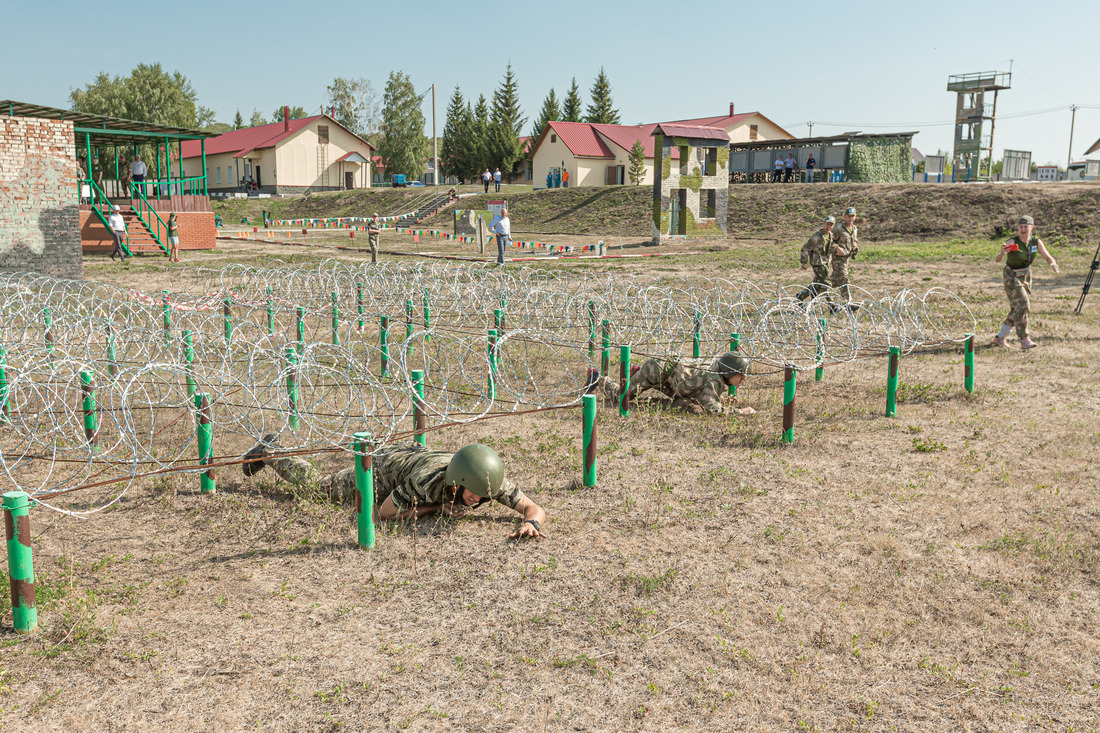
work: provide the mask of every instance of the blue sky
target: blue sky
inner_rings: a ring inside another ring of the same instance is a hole
[[[66,107],[70,88],[88,85],[99,71],[124,75],[138,62],[158,62],[189,77],[202,102],[229,123],[238,107],[247,120],[254,107],[266,116],[283,103],[319,109],[326,85],[336,76],[368,78],[380,93],[390,70],[404,70],[420,91],[436,83],[440,132],[448,98],[457,83],[466,97],[491,96],[510,61],[517,76],[525,115],[534,116],[551,86],[562,96],[575,76],[585,98],[600,67],[605,67],[624,124],[720,114],[734,101],[737,111],[760,111],[795,135],[826,134],[920,130],[913,143],[926,154],[951,147],[955,96],[945,91],[948,75],[997,69],[1013,71],[1012,88],[1000,94],[994,144],[998,159],[1005,147],[1033,151],[1033,161],[1065,163],[1069,145],[1071,104],[1079,104],[1073,146],[1075,161],[1100,135],[1100,46],[1094,35],[1100,4],[1094,1],[931,1],[916,5],[859,0],[845,4],[795,1],[770,5],[732,1],[685,6],[651,0],[553,3],[453,2],[358,3],[231,0],[182,4],[147,2],[93,15],[88,4],[61,0],[42,5],[21,2],[5,10],[5,52],[0,63],[0,98]]]

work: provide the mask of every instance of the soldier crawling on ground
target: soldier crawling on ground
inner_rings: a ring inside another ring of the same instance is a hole
[[[508,537],[545,537],[540,526],[546,519],[545,511],[525,495],[506,477],[503,463],[494,450],[482,444],[468,444],[454,453],[429,449],[410,441],[384,447],[372,455],[377,517],[382,520],[401,520],[433,514],[458,517],[492,499],[521,514],[523,521]],[[252,476],[269,464],[282,479],[295,486],[304,487],[317,486],[333,499],[348,502],[357,498],[354,465],[335,474],[319,478],[313,465],[306,459],[295,456],[269,456],[280,448],[275,434],[267,434],[246,455],[242,469],[246,476]]]
[[[831,232],[835,225],[835,220],[834,216],[827,216],[821,229],[814,233],[803,246],[800,253],[800,263],[801,269],[806,270],[808,266],[812,266],[814,275],[812,282],[798,294],[797,299],[801,301],[816,297],[821,293],[826,293],[826,298],[831,306],[835,308],[832,295],[829,289],[829,267],[832,255]]]
[[[716,359],[675,358],[665,359],[648,359],[637,370],[633,370],[627,392],[631,399],[649,389],[656,389],[672,399],[674,407],[686,409],[698,414],[704,411],[720,414],[726,411],[721,398],[728,392],[728,386],[740,386],[750,371],[750,360],[733,352],[729,352]],[[619,381],[606,377],[599,377],[599,385],[608,399],[617,403],[619,399]],[[735,407],[728,411],[738,415],[750,415],[756,411],[749,407]]]

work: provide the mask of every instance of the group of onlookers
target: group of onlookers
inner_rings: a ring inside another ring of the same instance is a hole
[[[781,155],[776,159],[772,176],[772,182],[790,182],[794,180],[794,176],[800,170],[797,160],[791,151],[785,158]],[[816,161],[813,155],[810,153],[803,167],[805,171],[804,181],[812,183],[814,179],[814,171],[816,167]]]

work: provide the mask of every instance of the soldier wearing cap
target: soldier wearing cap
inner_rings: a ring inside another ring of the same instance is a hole
[[[412,441],[384,447],[373,454],[374,483],[378,517],[383,520],[400,520],[435,514],[458,517],[490,500],[495,500],[520,514],[524,521],[509,537],[545,537],[540,526],[546,519],[545,511],[520,491],[507,477],[500,457],[490,447],[480,444],[470,444],[453,453],[426,448]],[[251,476],[269,464],[282,479],[295,486],[317,486],[334,499],[352,501],[357,495],[354,467],[345,468],[335,474],[318,479],[313,465],[303,458],[294,456],[267,457],[279,447],[276,435],[268,434],[247,453],[242,468],[246,476]]]
[[[378,214],[374,213],[371,220],[368,224],[368,239],[371,255],[371,262],[376,264],[377,260],[379,239],[381,228]]]
[[[845,302],[851,302],[851,297],[849,283],[849,259],[854,258],[858,252],[858,228],[855,224],[856,210],[850,207],[844,213],[842,222],[831,231],[832,252],[832,260],[831,281],[832,287],[840,292]]]
[[[636,372],[632,370],[627,394],[632,398],[648,389],[656,389],[672,399],[675,407],[686,408],[694,412],[706,411],[720,414],[725,411],[721,397],[726,394],[729,386],[739,386],[750,372],[750,360],[734,352],[728,352],[717,359],[680,358],[658,359],[647,359]],[[618,381],[600,376],[599,384],[608,399],[617,403],[620,395]],[[732,408],[733,415],[751,415],[756,411],[749,407]]]
[[[816,297],[819,293],[828,292],[829,284],[829,267],[832,255],[831,238],[831,232],[835,225],[835,219],[832,215],[825,218],[823,226],[809,238],[802,248],[800,254],[800,265],[802,270],[806,270],[808,266],[812,266],[814,275],[812,282],[798,294],[797,299],[801,301]],[[832,296],[829,292],[827,299],[832,303]]]
[[[999,263],[1003,258],[1006,263],[1003,272],[1003,283],[1009,303],[1009,311],[999,332],[993,337],[993,345],[1001,347],[1005,346],[1005,339],[1015,326],[1023,351],[1039,345],[1031,340],[1028,331],[1028,319],[1030,307],[1031,279],[1030,268],[1037,254],[1042,256],[1055,273],[1059,272],[1059,267],[1040,239],[1033,235],[1034,221],[1030,214],[1019,218],[1017,235],[1003,244],[993,260]]]

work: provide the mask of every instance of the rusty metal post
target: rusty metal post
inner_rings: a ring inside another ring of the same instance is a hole
[[[27,493],[22,491],[14,491],[3,494],[3,506],[13,620],[16,633],[25,634],[33,632],[37,626],[37,611],[35,597],[35,584],[31,545],[32,539],[29,516],[29,498]]]

